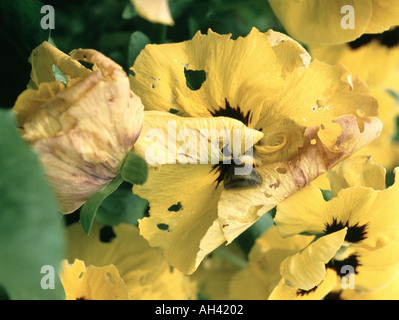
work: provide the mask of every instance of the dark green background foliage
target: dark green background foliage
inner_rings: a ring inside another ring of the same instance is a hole
[[[282,30],[281,26],[265,0],[248,0],[244,1],[234,0],[169,0],[170,8],[176,24],[172,27],[151,23],[138,16],[129,0],[49,0],[45,1],[31,0],[0,0],[0,40],[2,44],[1,57],[3,68],[3,78],[6,83],[1,88],[0,96],[2,103],[1,107],[11,108],[20,92],[25,89],[29,79],[30,69],[28,58],[31,50],[49,37],[51,30],[43,30],[40,26],[40,21],[44,14],[39,13],[42,5],[52,5],[55,10],[55,29],[51,31],[51,38],[59,49],[67,53],[77,48],[90,48],[98,50],[115,60],[127,71],[141,48],[140,44],[144,45],[149,42],[154,43],[175,42],[191,39],[198,29],[205,33],[210,28],[217,33],[232,33],[233,37],[244,36],[255,26],[264,31],[272,27],[276,30]],[[140,38],[137,44],[133,44],[134,49],[129,44],[134,32],[133,40]]]

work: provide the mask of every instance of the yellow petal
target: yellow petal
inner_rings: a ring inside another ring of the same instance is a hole
[[[313,186],[308,186],[278,205],[275,221],[282,235],[289,235],[304,232],[308,232],[312,234],[319,234],[333,231],[347,226],[349,231],[346,241],[355,245],[357,249],[372,251],[382,248],[397,237],[396,229],[399,225],[399,217],[396,211],[398,199],[398,184],[395,180],[394,185],[381,191],[361,186],[352,187],[340,190],[337,196],[327,202],[322,199],[321,192]],[[370,167],[366,162],[365,167]],[[381,170],[377,166],[376,171]]]
[[[137,13],[143,18],[151,22],[155,23],[159,23],[173,26],[174,22],[169,9],[168,0],[131,0],[131,4],[132,3]]]
[[[282,70],[282,76],[285,78],[289,73],[300,70],[309,66],[311,59],[310,54],[296,41],[282,33],[269,30],[266,34],[271,45],[276,54],[277,58],[277,63],[281,66]]]
[[[383,166],[388,169],[391,169],[399,164],[399,143],[392,138],[396,133],[396,119],[399,114],[399,108],[394,98],[384,90],[380,89],[374,89],[372,92],[374,97],[378,99],[380,108],[379,111],[379,116],[383,124],[383,128],[379,137],[371,143],[357,152],[356,155],[368,155],[372,157],[373,161]]]
[[[399,255],[398,253],[399,239],[397,238],[389,241],[383,246],[376,250],[370,251],[367,249],[358,248],[359,261],[360,265],[355,268],[357,273],[354,277],[354,289],[359,293],[365,294],[375,292],[384,288],[391,283],[391,281],[399,275]],[[383,261],[383,272],[381,272],[381,261]]]
[[[300,290],[292,287],[285,284],[285,280],[286,279],[282,278],[279,284],[273,291],[268,300],[320,300],[327,296],[335,287],[338,280],[335,272],[331,270],[327,269],[325,277],[321,283],[317,286],[308,291]]]
[[[348,45],[330,46],[314,46],[310,48],[313,56],[329,63],[344,63],[354,75],[358,75],[367,82],[371,89],[371,95],[378,99],[379,105],[379,116],[383,124],[383,128],[379,137],[369,145],[357,152],[357,154],[368,155],[372,156],[374,161],[388,168],[392,168],[398,164],[398,156],[399,144],[391,139],[396,132],[396,118],[399,111],[395,99],[385,90],[395,90],[398,86],[399,80],[397,71],[399,58],[399,48],[388,48],[376,39],[360,47],[361,48],[353,49]],[[356,111],[362,113],[362,108]],[[383,33],[380,37],[386,37]]]
[[[151,246],[159,246],[163,248],[165,256],[169,263],[185,273],[193,273],[206,254],[212,251],[225,241],[224,237],[217,219],[217,203],[221,192],[215,188],[215,176],[211,173],[212,165],[188,165],[165,165],[158,169],[150,169],[147,182],[141,187],[134,187],[134,192],[149,201],[150,209],[150,216],[139,221],[140,232],[149,242]],[[167,180],[167,188],[163,187]]]
[[[372,188],[375,190],[385,190],[385,176],[386,172],[385,168],[371,161],[370,157],[364,156],[360,156],[354,157],[354,156],[337,165],[327,173],[328,177],[330,181],[331,189],[334,195],[337,195],[340,190],[343,189],[355,186],[363,186]]]
[[[256,179],[251,175],[244,178],[232,188],[228,181],[224,181],[226,174],[219,168],[218,186],[223,181],[224,190],[214,192],[212,200],[207,200],[211,192],[210,167],[198,169],[171,167],[167,169],[152,170],[150,181],[143,189],[142,197],[155,199],[154,189],[165,198],[165,203],[145,221],[155,220],[150,229],[146,224],[145,237],[159,235],[156,224],[171,226],[169,218],[175,219],[178,214],[164,215],[168,208],[179,203],[193,212],[193,216],[203,216],[205,212],[214,217],[210,220],[206,219],[201,225],[202,236],[195,232],[193,248],[182,251],[178,236],[165,233],[150,244],[168,248],[166,255],[173,265],[187,272],[192,272],[205,255],[225,241],[229,244],[266,212],[351,154],[374,140],[381,131],[381,123],[376,117],[378,113],[378,103],[370,94],[367,85],[358,78],[354,79],[344,65],[333,66],[317,61],[310,63],[310,56],[298,43],[288,37],[273,31],[263,34],[254,28],[247,37],[232,40],[229,35],[219,35],[210,31],[205,35],[197,33],[191,41],[174,44],[146,46],[132,68],[134,75],[130,77],[131,87],[140,94],[147,109],[155,109],[161,112],[146,115],[145,128],[166,133],[167,122],[172,120],[192,127],[203,123],[211,126],[213,120],[218,119],[226,125],[227,118],[233,118],[249,128],[255,128],[253,162]],[[203,176],[203,182],[191,177],[201,189],[196,188],[192,195],[218,208],[206,207],[196,200],[190,200],[190,204],[183,205],[181,197],[177,197],[164,186],[172,181],[173,186],[182,172]],[[202,70],[207,77],[198,89],[194,90],[187,84],[185,74],[186,70]],[[163,163],[175,158],[175,150],[169,146],[177,139],[173,138],[157,142]],[[154,144],[154,137],[142,135],[135,147],[136,152],[146,155]],[[196,150],[190,158],[197,164],[200,156]],[[195,262],[185,259],[189,250],[196,250],[188,255]],[[156,158],[158,153],[154,152],[148,159]],[[195,222],[184,216],[185,222]],[[166,111],[177,113],[175,117]],[[254,188],[246,188],[251,182]],[[164,242],[165,236],[172,241]],[[241,145],[241,151],[248,149]],[[204,197],[198,193],[202,190]]]
[[[372,16],[365,33],[380,33],[385,30],[388,30],[391,26],[395,26],[399,25],[399,6],[397,1],[393,0],[372,0]]]
[[[278,232],[276,227],[274,226],[263,233],[256,241],[249,254],[249,258],[248,268],[240,271],[234,275],[230,285],[230,295],[232,299],[247,300],[266,300],[280,281],[281,277],[279,270],[281,262],[288,256],[297,252],[307,246],[313,238],[312,236],[305,236],[297,235],[287,238],[282,238]]]
[[[365,32],[370,20],[372,13],[372,5],[370,0],[355,0],[351,1],[341,0],[332,1],[326,0],[303,0],[299,1],[281,0],[268,0],[274,12],[289,34],[296,40],[311,44],[317,43],[322,45],[344,43],[356,39]],[[346,16],[349,12],[345,8],[348,4],[353,8],[355,24],[354,28],[342,28],[341,21]]]
[[[313,242],[301,251],[285,259],[280,266],[280,271],[287,284],[293,288],[305,290],[310,290],[322,282],[326,275],[326,264],[331,260],[342,245],[347,232],[346,228],[328,235],[324,236]]]
[[[196,118],[180,117],[169,113],[154,111],[145,111],[145,117],[141,134],[136,143],[134,149],[136,153],[146,159],[147,163],[151,166],[159,166],[165,164],[211,164],[215,165],[226,158],[232,159],[234,157],[223,156],[221,149],[227,145],[231,146],[231,153],[234,155],[244,155],[246,150],[250,148],[260,140],[264,135],[260,132],[246,127],[242,122],[228,117],[202,118]],[[238,143],[234,143],[236,138]]]
[[[332,64],[342,63],[350,70],[354,77],[358,76],[368,84],[371,88],[380,87],[395,88],[398,76],[395,70],[398,66],[399,48],[394,47],[390,48],[381,44],[376,38],[369,43],[363,45],[359,48],[353,50],[349,45],[323,46],[310,46],[310,50],[313,58],[319,59],[325,62]]]
[[[240,37],[236,40],[230,39],[231,35],[219,35],[209,30],[207,35],[203,35],[198,32],[192,40],[175,44],[149,45],[141,52],[132,68],[134,75],[130,77],[132,91],[139,93],[145,108],[168,111],[172,109],[177,110],[179,115],[187,115],[199,117],[209,117],[214,113],[229,106],[240,111],[233,116],[247,119],[248,126],[253,127],[260,115],[263,101],[274,95],[283,86],[280,67],[275,63],[276,55],[270,44],[268,36],[254,28],[246,38]],[[198,90],[191,90],[186,83],[185,70],[203,71],[206,75],[206,79]],[[298,54],[298,48],[292,45],[293,53]]]
[[[85,235],[82,228],[79,224],[75,224],[67,228],[68,236],[68,260],[72,261],[77,258],[83,260],[88,264],[94,265],[99,267],[110,264],[115,265],[128,288],[129,299],[194,299],[196,296],[196,288],[194,283],[187,277],[177,270],[172,268],[164,259],[162,250],[157,248],[152,248],[148,245],[147,241],[140,236],[137,227],[130,225],[121,224],[112,228],[115,235],[110,242],[102,242],[100,237],[102,228],[99,224],[95,223],[92,228],[90,236]]]
[[[346,300],[397,300],[399,297],[399,278],[397,275],[387,286],[379,290],[375,291],[371,293],[359,293],[355,291],[357,290],[349,289],[343,290],[339,292],[339,299]]]
[[[76,259],[70,266],[65,259],[63,260],[60,274],[60,278],[64,288],[66,296],[66,300],[126,300],[128,297],[128,291],[124,282],[120,277],[117,269],[113,264],[101,267],[90,266],[86,267],[84,261]]]
[[[77,78],[87,77],[92,72],[86,68],[80,63],[47,42],[44,42],[34,49],[31,54],[29,60],[32,66],[31,77],[31,81],[28,88],[37,89],[42,82],[50,82],[55,81],[52,68],[53,65],[57,66],[66,77],[68,81]]]
[[[239,154],[245,150],[244,146],[250,147],[262,138],[263,134],[255,130],[248,129],[242,122],[227,117],[207,118],[187,118],[156,111],[146,111],[142,133],[135,146],[135,152],[145,158],[149,164],[156,168],[150,168],[148,181],[142,186],[134,186],[134,192],[140,196],[148,200],[150,205],[150,217],[142,219],[139,224],[141,234],[149,241],[152,246],[160,246],[164,248],[165,256],[171,264],[186,273],[192,273],[198,266],[204,256],[226,241],[217,214],[217,204],[219,200],[221,189],[217,180],[220,174],[214,167],[222,160],[221,147],[227,144],[233,144],[234,130],[238,130],[239,136],[241,141]],[[222,140],[223,144],[219,144],[219,134],[227,131],[227,140]],[[178,138],[180,133],[188,133],[188,139]],[[253,142],[244,142],[249,135]],[[209,134],[208,130],[216,130],[216,134]],[[188,144],[187,149],[182,146]]]

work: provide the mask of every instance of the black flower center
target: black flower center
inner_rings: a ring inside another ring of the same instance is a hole
[[[236,159],[232,159],[230,150],[229,149],[229,145],[223,146],[222,152],[226,159],[231,159],[229,164],[227,161],[221,161],[213,166],[211,171],[218,175],[215,180],[217,188],[222,181],[226,189],[233,188],[249,188],[257,186],[261,184],[262,180],[259,174],[254,170],[254,165],[253,163],[251,172],[246,175],[234,175],[235,169],[246,164],[239,163]],[[225,106],[210,112],[213,117],[229,117],[240,121],[247,126],[251,120],[252,117],[251,112],[246,113],[241,110],[240,106],[233,108],[226,98],[225,100]]]
[[[213,111],[214,112],[210,111],[210,112],[213,117],[229,117],[240,121],[246,125],[247,127],[251,118],[251,111],[246,114],[241,110],[240,105],[235,108],[231,107],[227,99],[225,99],[225,106],[221,107],[217,110]]]
[[[365,239],[367,234],[367,224],[361,225],[360,226],[358,222],[354,225],[350,226],[348,222],[345,222],[339,221],[335,218],[334,217],[332,223],[326,223],[326,228],[325,226],[324,233],[326,234],[330,234],[340,230],[344,228],[345,227],[347,227],[347,233],[345,237],[345,241],[351,243],[356,243],[361,241]]]
[[[348,274],[347,273],[346,271],[348,266],[352,267],[353,270],[355,274],[358,274],[357,266],[358,267],[362,265],[359,261],[359,255],[355,254],[353,254],[346,258],[347,259],[339,260],[332,259],[326,264],[326,268],[329,268],[335,270],[338,275],[342,277]]]
[[[359,255],[355,254],[351,254],[348,258],[342,260],[338,260],[332,259],[325,265],[326,267],[332,269],[342,278],[348,275],[348,270],[352,269],[354,274],[358,274],[357,267],[363,265],[359,261]],[[317,285],[309,290],[298,289],[296,292],[296,296],[304,296],[314,292],[317,290],[321,283]],[[329,296],[331,297],[327,297],[327,299],[334,299],[333,295]],[[339,299],[339,294],[335,298]]]

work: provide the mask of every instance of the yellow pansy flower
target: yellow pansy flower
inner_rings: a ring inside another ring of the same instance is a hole
[[[290,255],[294,254],[307,246],[312,241],[313,236],[294,235],[283,239],[278,232],[276,227],[272,226],[263,233],[256,241],[249,254],[248,261],[248,267],[236,273],[231,280],[229,289],[231,299],[246,300],[264,300],[268,299],[270,295],[281,280],[281,275],[279,271],[281,262]]]
[[[206,255],[224,242],[230,243],[261,216],[283,200],[344,158],[376,138],[381,130],[381,122],[376,118],[378,106],[363,81],[353,77],[344,66],[331,66],[318,61],[310,62],[310,56],[297,42],[282,34],[271,30],[264,34],[254,28],[248,36],[232,40],[229,35],[220,35],[210,31],[205,35],[197,33],[192,40],[175,44],[149,45],[141,52],[132,68],[131,87],[141,98],[146,109],[142,134],[135,145],[135,152],[145,158],[152,167],[146,185],[134,187],[134,192],[150,202],[150,216],[141,220],[139,226],[141,234],[154,246],[162,246],[169,262],[185,273],[192,273]],[[253,170],[242,178],[230,176],[234,164],[203,162],[201,148],[213,154],[232,156],[225,148],[234,145],[234,130],[239,130],[242,143],[238,148]],[[227,130],[229,139],[222,146],[210,142],[212,135],[203,134],[212,130]],[[187,85],[188,71],[204,72],[206,79],[199,88]],[[253,156],[245,157],[248,149],[253,149]],[[252,137],[252,144],[248,143],[247,135]]]
[[[188,277],[169,265],[164,258],[161,249],[150,247],[145,239],[140,236],[137,227],[132,225],[123,224],[113,227],[105,227],[97,223],[93,224],[89,237],[85,234],[80,224],[76,223],[67,228],[67,258],[70,263],[78,259],[84,261],[86,266],[94,266],[98,268],[113,266],[117,269],[121,278],[127,287],[128,299],[139,300],[179,300],[196,299],[197,290],[195,282],[191,281]]]
[[[376,292],[388,286],[399,275],[399,239],[398,235],[399,219],[397,212],[399,185],[397,180],[392,187],[384,189],[385,170],[380,166],[373,163],[366,156],[347,160],[328,173],[333,192],[337,195],[329,201],[325,201],[319,189],[312,185],[308,186],[278,205],[275,220],[277,228],[283,237],[299,234],[316,235],[316,240],[301,251],[285,259],[280,265],[280,269],[283,279],[270,296],[277,299],[298,296],[298,292],[308,295],[317,293],[321,283],[325,286],[327,282],[331,285],[330,292],[335,288],[337,282],[341,284],[341,291],[348,289],[347,284],[342,285],[342,281],[350,281],[347,277],[347,272],[351,272],[353,281],[351,289],[355,290],[357,294],[367,294]],[[322,240],[333,236],[337,238],[335,243],[328,239],[328,246],[321,250],[314,250],[311,245],[319,245]],[[333,270],[338,280],[330,282],[324,273],[328,270]],[[329,252],[333,254],[330,259],[323,257]]]
[[[85,201],[110,182],[118,173],[125,157],[140,134],[143,118],[143,107],[139,98],[130,91],[128,77],[119,65],[95,50],[74,50],[69,57],[45,41],[32,52],[30,59],[32,66],[32,75],[29,87],[18,98],[13,109],[23,137],[40,156],[40,160],[45,168],[48,179],[56,194],[63,213],[70,213],[79,208]],[[53,70],[56,66],[63,74],[63,82],[55,80]],[[93,70],[87,69],[80,64],[79,59],[93,64]]]
[[[309,44],[318,44],[323,45],[334,44],[338,44],[354,40],[365,33],[379,33],[389,29],[392,26],[399,25],[399,3],[395,0],[326,0],[268,0],[274,12],[281,22],[288,34],[297,40]]]
[[[120,277],[118,271],[114,265],[110,265],[101,267],[90,266],[86,267],[84,261],[77,259],[71,264],[69,264],[66,259],[62,261],[60,274],[60,279],[64,288],[66,300],[126,300],[128,297],[128,291],[124,282]]]
[[[313,57],[332,64],[342,63],[351,71],[354,76],[358,76],[368,84],[371,90],[371,94],[379,100],[379,116],[383,124],[383,129],[380,136],[372,143],[359,151],[356,154],[371,155],[374,161],[382,165],[387,168],[392,168],[399,164],[399,143],[392,140],[396,132],[396,118],[399,114],[399,107],[396,101],[389,92],[399,92],[399,47],[397,44],[399,40],[399,28],[397,28],[379,35],[373,36],[364,36],[352,43],[334,46],[311,46],[310,49]],[[366,42],[362,46],[361,42]]]
[[[168,0],[130,0],[135,9],[138,15],[147,20],[153,23],[159,23],[169,25],[175,25],[168,5]]]

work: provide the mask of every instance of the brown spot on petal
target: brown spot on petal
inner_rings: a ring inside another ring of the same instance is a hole
[[[265,191],[264,196],[267,198],[271,198],[272,196],[272,195],[266,192]]]
[[[281,174],[284,174],[288,171],[286,169],[282,167],[278,167],[276,170],[276,172],[277,172]]]
[[[269,187],[273,189],[275,189],[279,187],[280,186],[280,182],[278,179],[275,183],[271,184],[270,185]]]
[[[317,126],[312,126],[307,128],[304,135],[304,142],[303,147],[299,148],[295,157],[288,162],[291,171],[298,187],[300,188],[304,187],[307,183],[313,180],[323,173],[327,171],[341,159],[345,156],[346,153],[341,151],[333,151],[323,144],[317,134],[319,129]],[[316,143],[312,145],[312,140],[316,141]],[[356,121],[355,117],[352,118]]]

